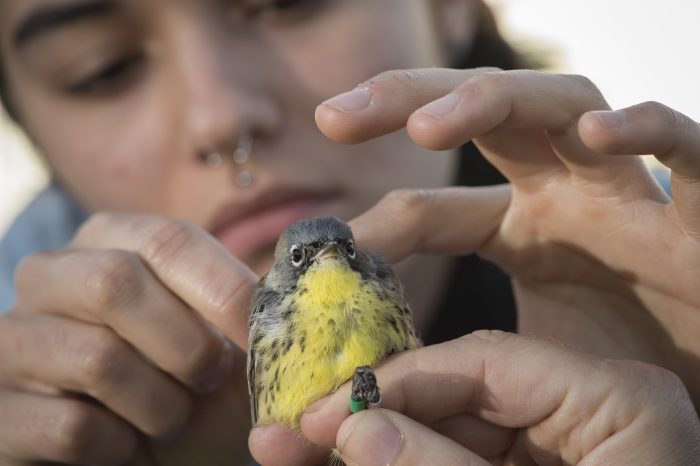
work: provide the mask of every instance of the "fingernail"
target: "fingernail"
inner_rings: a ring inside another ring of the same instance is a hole
[[[372,94],[368,88],[360,87],[336,96],[324,102],[323,105],[329,106],[335,109],[348,113],[359,111],[369,106],[372,98]]]
[[[233,357],[233,352],[227,347],[223,352],[218,362],[214,366],[199,377],[193,385],[194,389],[199,393],[206,394],[216,391],[229,377],[231,369]]]
[[[389,419],[379,411],[372,410],[358,413],[351,416],[342,424],[338,434],[338,447],[344,458],[356,464],[375,466],[385,466],[391,464],[400,451],[403,435]]]
[[[625,123],[626,119],[626,113],[623,111],[597,111],[592,113],[598,118],[600,123],[604,128],[611,129],[615,129],[621,127]]]
[[[442,119],[443,118],[455,110],[459,102],[457,95],[453,94],[449,94],[429,103],[421,108],[420,111],[428,114],[438,119]]]

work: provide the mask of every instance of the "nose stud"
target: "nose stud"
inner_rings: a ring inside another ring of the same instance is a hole
[[[254,182],[254,175],[248,164],[252,156],[253,138],[252,133],[246,132],[239,137],[236,148],[231,155],[231,159],[234,173],[234,181],[237,187],[244,188],[251,186]],[[224,158],[219,150],[211,150],[201,155],[202,161],[210,168],[218,168],[223,164]]]

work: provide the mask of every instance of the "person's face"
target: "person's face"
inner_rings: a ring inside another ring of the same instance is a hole
[[[57,176],[88,209],[159,213],[192,222],[214,233],[233,252],[259,272],[269,266],[273,243],[286,225],[304,216],[332,214],[348,219],[373,205],[385,192],[398,187],[432,187],[449,183],[454,156],[428,153],[414,146],[402,131],[358,146],[342,146],[326,140],[314,125],[314,109],[321,101],[351,88],[375,74],[388,69],[423,67],[445,64],[427,0],[0,0],[1,57],[12,100],[23,125],[47,158]],[[213,168],[202,162],[202,155],[215,150],[229,157],[242,133],[254,134],[252,157],[247,167],[254,173],[254,185],[242,189],[234,182],[234,164],[226,159],[221,167]]]

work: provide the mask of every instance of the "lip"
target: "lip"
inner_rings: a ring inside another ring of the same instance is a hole
[[[216,216],[210,231],[230,252],[242,259],[250,256],[263,248],[273,246],[283,231],[291,224],[302,219],[317,215],[324,205],[330,202],[333,198],[337,197],[337,193],[323,192],[313,192],[290,189],[278,189],[269,191],[244,199],[239,198],[224,205]]]

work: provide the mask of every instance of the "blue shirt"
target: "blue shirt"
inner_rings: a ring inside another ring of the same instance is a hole
[[[22,259],[29,255],[40,251],[57,249],[69,243],[80,225],[87,216],[81,209],[58,185],[52,184],[37,196],[16,219],[0,242],[0,313],[7,312],[15,303],[14,276],[15,269]]]

